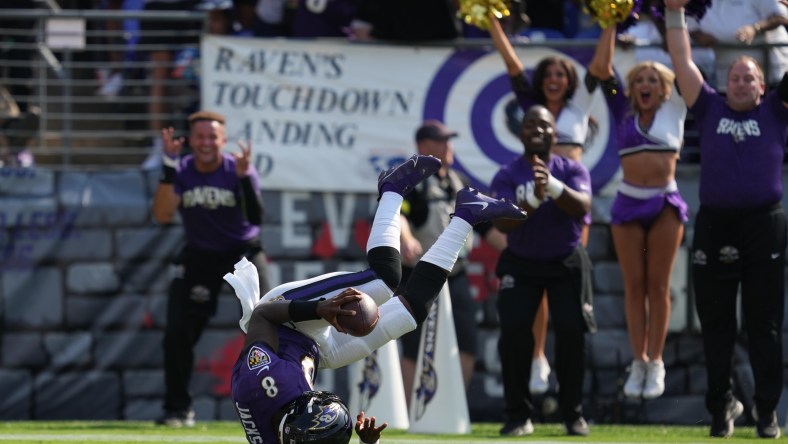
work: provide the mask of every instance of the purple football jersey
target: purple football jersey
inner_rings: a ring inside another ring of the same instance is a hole
[[[284,326],[279,326],[279,353],[274,353],[267,344],[257,342],[243,351],[233,367],[231,390],[234,405],[249,443],[278,444],[277,425],[272,422],[278,410],[292,401],[305,392],[312,390],[319,361],[318,349],[314,341],[302,334]]]
[[[178,164],[178,171],[174,184],[174,189],[181,199],[179,209],[188,243],[200,249],[214,251],[224,251],[233,249],[259,236],[261,227],[249,223],[242,212],[240,181],[235,172],[235,159],[230,155],[223,152],[223,162],[220,168],[210,173],[201,173],[195,169],[193,155],[186,155]],[[255,168],[250,168],[249,175],[255,190],[259,192],[259,180]]]
[[[580,242],[583,226],[590,215],[583,218],[571,217],[557,207],[552,200],[546,200],[536,211],[529,213],[528,220],[512,232],[507,233],[508,249],[523,259],[548,262],[562,259],[571,254]],[[531,164],[521,155],[510,163],[503,166],[494,177],[491,186],[492,194],[498,198],[505,198],[515,202],[524,200],[526,183],[534,179]],[[591,195],[591,184],[589,171],[580,163],[554,154],[547,163],[552,176],[561,181],[568,187]]]
[[[748,112],[738,112],[731,109],[722,98],[705,82],[699,96],[691,110],[696,118],[700,135],[701,173],[699,191],[700,203],[716,209],[751,209],[775,204],[782,199],[782,162],[788,134],[788,111],[775,91],[766,95],[759,106]]]

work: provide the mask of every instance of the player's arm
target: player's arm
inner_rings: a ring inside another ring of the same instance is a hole
[[[180,198],[174,190],[174,184],[171,182],[164,182],[162,178],[156,188],[154,195],[151,211],[156,222],[163,224],[168,224],[173,222],[178,206],[180,202]],[[173,172],[174,175],[174,167]]]
[[[174,184],[177,174],[178,157],[185,141],[183,137],[178,138],[174,138],[174,129],[171,127],[162,129],[163,148],[164,152],[162,157],[163,163],[162,170],[159,182],[155,191],[151,211],[153,216],[156,221],[161,224],[168,224],[173,222],[178,206],[180,203],[180,198],[174,189]]]
[[[251,165],[251,141],[245,143],[239,140],[238,142],[241,152],[232,154],[236,162],[236,174],[239,179],[242,201],[242,208],[245,218],[250,224],[257,225],[262,224],[263,212],[262,199],[261,199],[258,181]]]
[[[263,216],[264,212],[260,193],[250,176],[245,176],[240,179],[240,186],[243,203],[244,216],[249,223],[253,225],[258,225],[262,224]]]
[[[590,211],[591,207],[591,198],[590,194],[582,191],[575,190],[565,186],[563,191],[557,199],[555,199],[556,206],[557,206],[566,213],[574,217],[582,217]]]
[[[537,196],[543,195],[548,196],[553,200],[557,207],[572,217],[582,217],[590,211],[591,207],[591,194],[582,190],[577,190],[553,176],[543,160],[535,156],[532,162],[534,163],[533,169],[536,186],[538,188],[544,187],[543,192],[536,191]]]
[[[334,298],[308,301],[284,301],[280,300],[261,303],[257,305],[252,313],[247,332],[244,348],[256,342],[265,342],[274,352],[278,352],[278,337],[277,326],[287,322],[298,322],[312,320],[324,319],[340,332],[344,332],[337,320],[337,315],[355,315],[355,311],[342,309],[341,305],[362,298],[356,289],[347,289]]]
[[[666,0],[665,20],[667,45],[676,76],[677,83],[682,96],[687,106],[691,108],[698,98],[703,84],[703,78],[700,71],[692,59],[691,46],[684,16],[684,7],[689,0]]]

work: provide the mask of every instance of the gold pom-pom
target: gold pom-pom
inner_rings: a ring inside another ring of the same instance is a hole
[[[496,20],[511,15],[506,0],[460,0],[460,5],[458,14],[463,21],[467,24],[475,26],[483,30],[489,30],[491,25],[491,20]]]
[[[626,20],[632,11],[634,4],[634,0],[585,0],[585,4],[584,11],[591,15],[592,19],[597,22],[604,29]]]

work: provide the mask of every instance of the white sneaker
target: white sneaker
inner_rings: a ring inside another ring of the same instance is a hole
[[[544,356],[540,358],[533,359],[532,363],[530,380],[529,383],[529,390],[532,395],[538,395],[546,393],[549,387],[548,377],[550,376],[551,369],[547,360]]]
[[[650,361],[647,365],[647,370],[645,383],[642,394],[643,398],[649,400],[654,399],[660,396],[664,393],[665,387],[664,381],[665,375],[664,361]]]
[[[643,392],[644,383],[647,371],[647,362],[640,360],[633,360],[633,361],[630,367],[630,374],[624,386],[624,393],[627,397],[634,398],[640,398]]]

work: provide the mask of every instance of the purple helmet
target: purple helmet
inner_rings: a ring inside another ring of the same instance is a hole
[[[325,392],[307,391],[297,398],[284,408],[284,413],[277,427],[280,444],[348,444],[352,433],[353,423],[347,408],[336,394]]]

